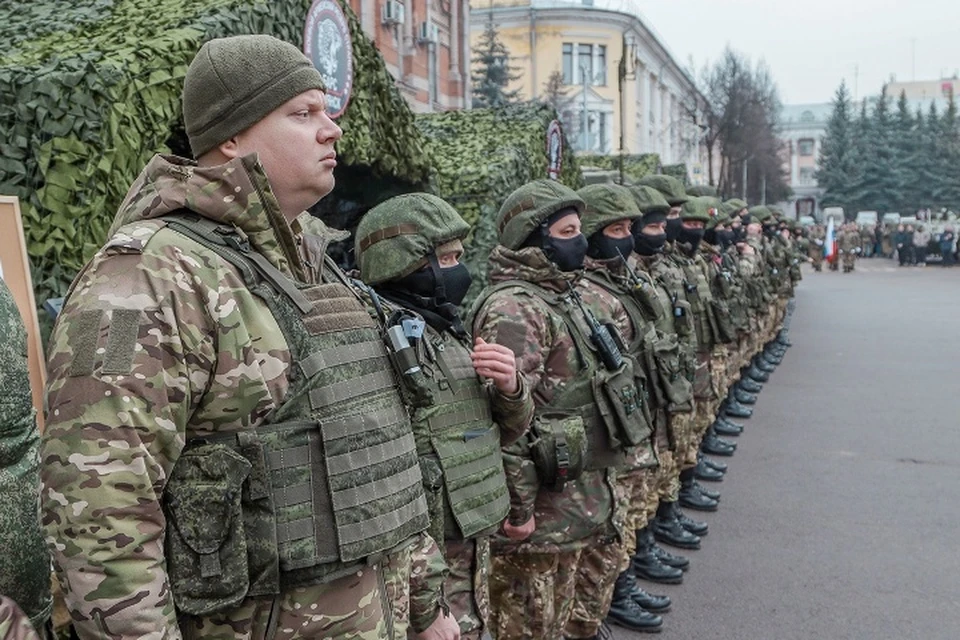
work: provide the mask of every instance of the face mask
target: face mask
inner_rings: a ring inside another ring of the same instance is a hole
[[[607,260],[617,258],[621,255],[627,259],[634,250],[634,240],[632,235],[622,238],[611,238],[600,231],[590,236],[587,255],[594,259],[603,260]]]
[[[749,214],[741,217],[741,222],[742,228],[744,228],[752,222],[751,217]]]
[[[679,237],[680,231],[682,228],[682,220],[679,218],[668,218],[666,221],[666,237],[668,241],[674,241]]]
[[[547,257],[563,272],[569,272],[582,269],[588,246],[587,240],[582,233],[572,238],[566,239],[561,239],[548,236],[542,239],[542,248]]]
[[[737,234],[732,230],[725,229],[721,230],[717,230],[716,235],[720,246],[725,249],[735,242]]]
[[[472,282],[472,277],[467,268],[464,264],[460,263],[451,267],[443,267],[439,269],[444,291],[444,300],[437,300],[440,302],[447,302],[456,306],[460,305],[464,298]]]
[[[635,235],[635,246],[637,253],[643,256],[650,256],[658,254],[662,252],[668,236],[665,233],[653,235],[639,233]]]
[[[767,226],[763,226],[763,234],[769,238],[775,238],[778,232],[777,227]]]
[[[681,226],[677,240],[683,244],[689,244],[691,247],[691,254],[695,253],[704,235],[704,229],[689,229]]]

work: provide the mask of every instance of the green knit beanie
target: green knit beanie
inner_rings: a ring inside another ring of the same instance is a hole
[[[244,35],[210,40],[204,44],[190,65],[185,76],[182,100],[184,124],[194,156],[198,157],[255,124],[285,102],[310,89],[326,90],[321,75],[306,56],[294,45],[267,35]]]

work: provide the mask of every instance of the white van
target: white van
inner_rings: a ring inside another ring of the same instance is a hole
[[[861,226],[872,225],[876,225],[879,218],[878,212],[874,211],[861,211],[857,213],[856,219],[856,223]]]

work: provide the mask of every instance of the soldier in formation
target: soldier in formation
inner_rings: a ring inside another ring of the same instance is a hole
[[[697,550],[709,528],[682,510],[716,511],[721,496],[699,482],[722,480],[727,465],[708,456],[732,456],[750,406],[789,345],[786,327],[801,254],[788,224],[765,207],[720,200],[707,189],[688,194],[678,180],[658,174],[630,187],[597,184],[578,191],[541,179],[516,189],[499,207],[489,280],[466,320],[459,310],[471,278],[461,261],[468,226],[448,203],[425,193],[390,198],[365,214],[354,237],[359,280],[341,271],[325,253],[329,243],[347,237],[304,212],[333,189],[334,147],[342,132],[325,114],[323,80],[299,50],[267,36],[239,36],[206,43],[186,73],[183,101],[186,129],[196,161],[157,155],[130,189],[105,244],[77,277],[50,340],[48,418],[41,449],[42,519],[76,632],[82,638],[361,638],[365,640],[610,637],[608,622],[638,631],[660,631],[671,599],[646,592],[638,581],[681,583],[691,561],[660,546]]]
[[[833,270],[837,270],[838,262],[842,260],[843,272],[846,273],[854,272],[856,260],[863,252],[861,235],[857,228],[856,224],[851,222],[842,225],[841,229],[837,236],[837,245],[839,253],[839,261],[835,259],[831,267]]]

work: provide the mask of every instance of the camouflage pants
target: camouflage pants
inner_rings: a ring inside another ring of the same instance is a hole
[[[499,640],[557,639],[561,637],[572,610],[577,579],[577,570],[581,549],[556,553],[528,553],[493,556],[490,580],[491,609],[490,628],[492,635]]]
[[[278,598],[247,598],[239,607],[203,618],[183,616],[178,621],[184,640],[200,639],[233,640],[239,637],[252,640],[259,640],[271,637],[281,640],[320,638],[340,640],[406,640],[407,625],[402,600],[404,591],[409,594],[409,572],[411,551],[409,547],[385,557],[384,562],[361,568],[357,572],[326,584],[289,590]],[[272,617],[275,622],[275,635],[271,636],[268,624]]]
[[[484,537],[476,540],[460,541],[446,540],[444,556],[450,571],[444,585],[448,605],[452,614],[460,626],[462,640],[479,640],[483,632],[487,628],[490,614],[489,578],[490,574],[490,538]],[[408,637],[415,637],[412,631]]]
[[[856,254],[849,250],[843,254],[843,265],[844,269],[853,269],[855,266]]]
[[[694,412],[686,413],[671,414],[670,421],[671,428],[674,434],[675,444],[673,452],[672,461],[676,468],[677,475],[684,467],[684,462],[686,453],[690,448],[695,435],[695,423],[700,404],[699,400],[695,403]],[[661,457],[661,466],[663,465],[663,461]]]
[[[616,539],[598,537],[588,542],[581,554],[577,569],[573,609],[564,630],[564,634],[568,639],[593,638],[597,633],[610,608],[616,579],[622,569],[623,553],[623,545]]]
[[[650,505],[652,500],[654,514],[659,500],[657,489],[661,467],[646,469],[641,469],[623,473],[618,477],[618,485],[622,486],[626,500],[627,512],[625,524],[623,551],[627,561],[636,553],[636,531],[646,527],[651,516]]]

